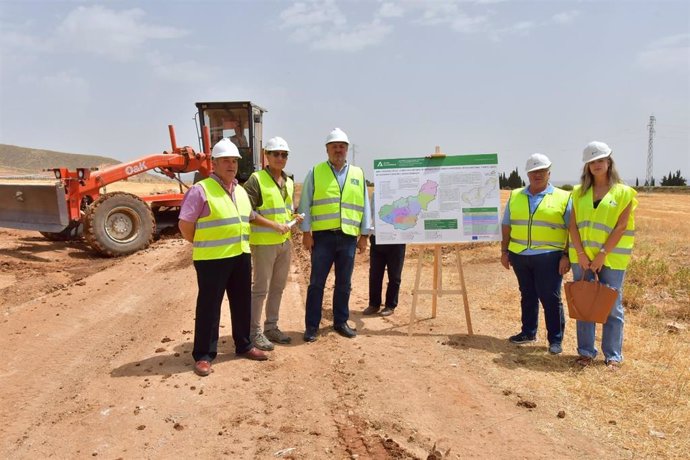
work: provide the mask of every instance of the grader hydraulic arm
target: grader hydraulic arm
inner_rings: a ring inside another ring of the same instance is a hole
[[[169,126],[172,149],[158,154],[149,155],[129,162],[110,166],[101,170],[56,168],[50,169],[58,181],[53,185],[0,184],[0,226],[13,228],[37,230],[50,239],[69,239],[83,232],[85,239],[96,251],[108,256],[129,254],[145,247],[152,241],[156,227],[155,212],[175,208],[182,203],[183,192],[139,197],[130,193],[120,192],[101,194],[101,189],[108,185],[151,170],[156,170],[172,178],[179,173],[199,171],[203,177],[211,173],[211,161],[209,152],[196,152],[190,147],[177,147],[174,128]],[[207,128],[202,135],[208,140],[209,133]]]

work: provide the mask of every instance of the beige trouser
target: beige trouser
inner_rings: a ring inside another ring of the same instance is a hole
[[[291,259],[291,239],[279,245],[252,245],[251,250],[253,269],[253,278],[251,296],[251,313],[250,336],[252,338],[261,333],[261,319],[264,302],[266,300],[266,319],[264,323],[264,332],[278,328],[279,310],[283,291],[286,285]]]

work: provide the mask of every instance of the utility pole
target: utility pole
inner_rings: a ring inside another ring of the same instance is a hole
[[[648,126],[649,130],[648,149],[647,163],[646,178],[645,185],[652,186],[653,184],[653,143],[655,131],[654,127],[655,123],[655,116],[651,114]]]

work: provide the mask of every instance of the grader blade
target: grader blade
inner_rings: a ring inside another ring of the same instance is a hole
[[[40,184],[0,184],[0,227],[34,230],[45,232],[60,232],[70,224],[64,186],[59,183],[54,185]]]

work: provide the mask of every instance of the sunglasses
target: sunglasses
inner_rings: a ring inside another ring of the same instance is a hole
[[[289,154],[286,152],[269,151],[268,154],[273,156],[277,158],[280,157],[284,159],[287,159]]]

